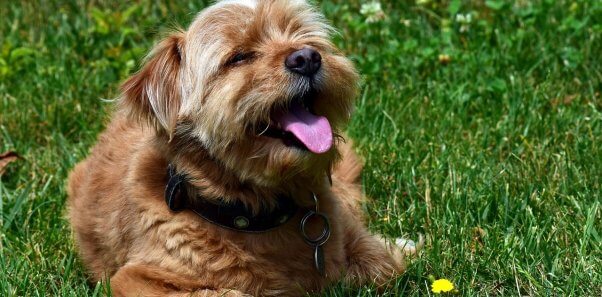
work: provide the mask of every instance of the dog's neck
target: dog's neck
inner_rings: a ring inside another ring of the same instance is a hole
[[[272,208],[276,205],[278,197],[285,195],[290,196],[298,205],[312,205],[311,191],[315,187],[320,187],[320,180],[300,175],[293,180],[272,186],[259,185],[250,181],[243,181],[236,172],[227,168],[224,164],[212,157],[208,151],[202,145],[194,146],[181,146],[175,141],[168,142],[158,140],[159,151],[165,152],[165,157],[168,162],[177,168],[178,173],[185,175],[187,180],[189,197],[201,197],[205,199],[226,202],[243,202],[253,213]]]

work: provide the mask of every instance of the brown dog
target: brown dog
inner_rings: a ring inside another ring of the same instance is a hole
[[[89,157],[74,169],[69,179],[69,214],[81,255],[95,280],[109,278],[113,294],[120,296],[216,296],[226,295],[295,296],[320,290],[329,284],[342,280],[354,285],[375,282],[381,286],[404,270],[402,249],[370,234],[362,221],[359,206],[362,196],[358,180],[362,164],[339,134],[348,121],[357,89],[357,75],[352,65],[328,40],[330,29],[323,17],[302,0],[232,0],[219,2],[199,14],[187,31],[173,34],[156,46],[142,69],[123,84],[119,108]]]

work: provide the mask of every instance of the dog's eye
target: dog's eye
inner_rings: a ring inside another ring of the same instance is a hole
[[[251,59],[255,56],[255,53],[251,52],[245,52],[247,53],[239,52],[238,52],[231,57],[226,64],[229,65],[234,65],[234,66],[243,64],[245,62]]]

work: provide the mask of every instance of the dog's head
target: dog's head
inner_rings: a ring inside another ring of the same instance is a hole
[[[224,0],[200,12],[186,32],[173,33],[154,48],[142,69],[123,84],[122,104],[133,116],[150,121],[162,136],[169,139],[183,150],[199,146],[229,169],[236,171],[240,178],[269,186],[298,174],[317,175],[327,171],[337,156],[338,133],[348,122],[357,88],[357,75],[350,61],[341,54],[328,39],[331,29],[322,16],[303,0]]]

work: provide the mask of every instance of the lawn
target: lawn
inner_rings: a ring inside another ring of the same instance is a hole
[[[427,247],[388,291],[387,295],[423,296],[431,294],[429,278],[447,278],[453,282],[459,295],[593,296],[602,294],[602,97],[602,0],[430,1],[381,1],[382,11],[355,1],[318,1],[318,5],[341,33],[333,39],[354,61],[362,75],[362,91],[348,132],[356,141],[357,151],[367,161],[362,182],[370,199],[365,207],[371,229],[390,237],[427,235]],[[13,151],[21,155],[0,178],[0,296],[105,296],[104,284],[87,284],[84,268],[77,257],[65,212],[65,181],[70,168],[84,158],[108,119],[119,83],[138,68],[140,60],[164,31],[178,24],[186,27],[196,12],[207,4],[202,1],[97,1],[69,0],[61,1],[0,1],[0,152]],[[349,288],[339,285],[327,292],[326,296],[375,296],[374,288]]]

